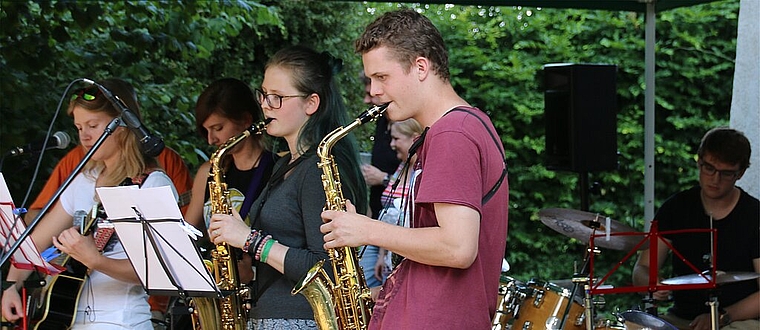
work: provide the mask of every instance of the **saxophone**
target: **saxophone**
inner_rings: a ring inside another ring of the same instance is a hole
[[[362,269],[359,265],[356,250],[350,246],[334,249],[328,249],[328,253],[336,280],[334,285],[323,267],[325,260],[321,260],[311,268],[295,286],[291,293],[294,295],[300,293],[304,295],[313,309],[315,320],[320,330],[344,330],[367,329],[371,312],[371,298]],[[377,118],[387,109],[388,103],[368,109],[346,127],[340,127],[328,134],[320,143],[317,149],[317,154],[320,160],[318,165],[322,170],[322,182],[326,197],[325,209],[345,211],[346,207],[345,200],[342,193],[338,169],[333,157],[330,153],[331,149],[337,141],[346,136],[350,131],[367,122]]]
[[[192,302],[195,306],[192,313],[193,328],[207,330],[242,330],[247,328],[247,309],[245,305],[248,294],[248,290],[246,286],[240,283],[235,255],[226,242],[215,246],[211,253],[212,260],[207,265],[213,273],[217,285],[223,293],[228,294],[220,299],[201,297],[193,298]],[[231,206],[227,185],[224,180],[222,161],[228,151],[251,135],[262,134],[268,121],[263,121],[250,127],[240,134],[229,139],[214,152],[210,159],[211,167],[208,175],[213,179],[208,183],[212,214],[231,214]]]

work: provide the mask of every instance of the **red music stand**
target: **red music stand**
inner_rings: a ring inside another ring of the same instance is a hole
[[[652,220],[651,225],[650,232],[644,234],[637,232],[628,232],[610,233],[609,236],[632,236],[643,235],[642,240],[628,252],[626,256],[620,261],[603,277],[597,283],[593,283],[594,279],[593,271],[594,269],[594,254],[591,254],[590,259],[589,276],[591,284],[590,294],[645,292],[654,292],[660,290],[682,290],[705,289],[714,289],[717,285],[716,279],[717,272],[715,258],[715,253],[713,253],[710,272],[711,276],[707,276],[690,262],[684,258],[682,254],[669,243],[660,237],[667,234],[700,233],[711,233],[713,236],[712,245],[713,252],[717,250],[717,229],[689,229],[665,231],[659,232],[657,220]],[[649,283],[645,286],[635,286],[604,288],[599,288],[618,268],[641,248],[648,241],[650,250],[656,253],[650,253]],[[678,284],[662,285],[657,283],[659,282],[657,252],[659,243],[665,244],[674,255],[682,261],[697,274],[703,277],[706,283],[696,284]],[[608,236],[604,234],[596,234],[591,236],[589,243],[592,250],[594,249],[594,239]]]

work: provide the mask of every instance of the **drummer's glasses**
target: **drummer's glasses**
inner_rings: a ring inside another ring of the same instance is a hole
[[[742,170],[718,170],[712,165],[706,162],[700,160],[698,162],[701,172],[709,176],[713,176],[717,173],[719,173],[721,179],[727,181],[735,180],[741,174]]]
[[[263,91],[259,89],[255,89],[255,95],[257,102],[262,106],[266,100],[267,105],[273,109],[281,109],[283,99],[291,98],[296,97],[305,97],[310,96],[305,94],[295,95],[288,95],[268,94]]]
[[[75,91],[71,98],[71,102],[72,101],[78,98],[81,98],[86,101],[92,101],[96,99],[96,98],[100,93],[100,89],[96,86],[90,86],[88,87],[82,88]]]

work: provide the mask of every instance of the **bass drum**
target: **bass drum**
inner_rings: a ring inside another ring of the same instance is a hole
[[[526,297],[528,287],[522,282],[506,275],[502,273],[500,280],[500,286],[498,291],[497,306],[492,325],[492,330],[502,330],[510,328],[508,323],[517,316],[521,305]]]
[[[567,308],[569,308],[565,325],[564,330],[583,330],[585,327],[585,311],[581,302],[570,298],[571,291],[550,282],[531,280],[528,284],[528,289],[525,293],[526,297],[512,325],[512,329],[533,330],[550,330],[559,329],[563,317]]]

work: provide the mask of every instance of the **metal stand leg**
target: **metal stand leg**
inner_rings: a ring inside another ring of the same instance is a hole
[[[720,328],[719,319],[719,303],[717,297],[713,295],[711,295],[709,300],[707,304],[710,308],[711,324],[711,329],[713,330],[717,330]]]
[[[656,307],[655,301],[653,297],[653,292],[649,292],[647,296],[643,298],[642,299],[642,300],[644,304],[644,311],[649,314],[654,316],[658,316],[657,305]]]
[[[592,299],[590,292],[590,285],[588,280],[584,285],[584,302],[585,308],[586,330],[594,330],[593,308],[593,304]]]

